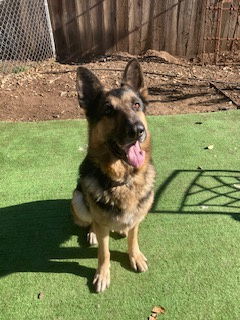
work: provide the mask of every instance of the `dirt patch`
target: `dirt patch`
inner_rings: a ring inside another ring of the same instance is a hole
[[[237,109],[236,105],[228,98],[211,85],[213,81],[232,89],[232,97],[239,96],[239,86],[240,66],[202,66],[193,64],[182,59],[172,58],[168,55],[160,54],[152,50],[139,59],[145,75],[145,82],[149,89],[149,106],[146,113],[153,115],[160,114],[173,114],[201,112],[211,112],[222,110]],[[75,85],[75,76],[77,65],[65,65],[52,61],[39,63],[30,69],[16,74],[0,75],[0,120],[11,121],[33,121],[55,119],[69,119],[83,117],[83,112],[78,106]],[[123,69],[131,55],[121,53],[110,57],[105,56],[90,62],[80,63],[90,69],[98,76],[107,89],[119,86]]]

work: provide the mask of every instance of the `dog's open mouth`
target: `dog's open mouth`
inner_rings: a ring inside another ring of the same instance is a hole
[[[137,141],[133,143],[123,146],[118,145],[116,142],[111,142],[111,148],[114,154],[114,155],[128,163],[130,165],[136,168],[140,168],[143,164],[145,159],[145,151],[141,149],[140,143],[141,142]]]

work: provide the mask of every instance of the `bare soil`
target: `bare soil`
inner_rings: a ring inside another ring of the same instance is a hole
[[[173,57],[166,53],[149,50],[144,56],[138,57],[144,72],[146,85],[149,89],[149,105],[147,111],[148,115],[181,114],[185,113],[212,112],[223,110],[236,109],[240,102],[240,66],[203,66]],[[51,61],[39,63],[21,73],[0,74],[0,120],[9,121],[31,121],[80,118],[84,116],[83,112],[78,105],[75,87],[75,75],[78,65],[66,65]],[[127,61],[133,56],[124,53],[112,56],[104,56],[94,60],[82,62],[82,65],[92,70],[99,78],[108,90],[109,89],[120,85],[121,77]],[[218,90],[210,83],[216,83],[223,91]],[[224,92],[228,92],[229,98],[225,97]]]

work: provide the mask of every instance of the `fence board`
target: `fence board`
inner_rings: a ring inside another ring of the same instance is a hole
[[[67,46],[63,29],[63,25],[61,17],[62,17],[62,1],[57,2],[55,1],[49,1],[49,9],[52,25],[53,32],[54,34],[54,38],[56,49],[56,53],[58,57],[61,57],[61,61],[65,56],[67,54],[66,51]]]
[[[159,50],[159,45],[164,42],[164,38],[163,36],[161,37],[162,34],[161,33],[160,26],[162,6],[164,5],[164,2],[161,2],[157,0],[154,1],[153,10],[153,16],[152,16],[148,18],[153,20],[152,27],[150,31],[152,33],[151,37],[152,39],[151,48],[157,50]]]
[[[189,17],[189,27],[188,42],[186,54],[186,56],[190,56],[194,55],[194,49],[195,51],[198,44],[199,38],[196,38],[196,34],[195,33],[196,29],[195,29],[197,18],[197,6],[199,2],[198,0],[193,0],[192,3],[191,13]]]
[[[129,11],[128,4],[128,0],[124,0],[120,1],[121,0],[116,0],[116,11],[115,15],[116,19],[116,26],[117,36],[116,47],[117,51],[129,51],[129,42],[128,38],[129,34],[128,30],[129,20],[125,18],[129,15],[128,9]]]
[[[77,28],[79,31],[79,40],[78,38],[79,44],[79,48],[80,52],[84,52],[86,49],[86,43],[87,37],[85,28],[85,24],[83,23],[83,19],[80,19],[80,18],[83,13],[83,6],[81,1],[79,1],[75,0],[76,10],[76,14],[77,26],[78,24]]]
[[[109,54],[113,53],[116,49],[116,1],[109,0],[105,0],[103,3],[103,19],[104,37],[104,42],[105,52]]]
[[[165,42],[165,50],[172,53],[172,54],[176,54],[177,32],[177,17],[179,6],[179,1],[177,0],[168,0],[167,3],[167,8],[165,16],[166,33],[165,34],[166,39]],[[171,41],[167,41],[167,39],[171,39]]]
[[[167,11],[168,6],[167,1],[160,1],[159,4],[159,14],[154,18],[157,20],[156,23],[158,25],[159,35],[159,43],[154,47],[158,50],[165,50],[166,42],[166,32],[168,27],[167,25],[168,23],[166,19]],[[151,32],[155,32],[154,28]]]
[[[128,34],[129,32],[129,52],[132,54],[137,54],[141,52],[141,18],[142,14],[141,5],[142,0],[137,0],[135,1],[128,1],[129,5],[128,7],[129,13],[128,19],[129,23]]]
[[[185,22],[183,18],[185,13],[185,2],[183,1],[179,1],[178,8],[177,27],[177,36],[176,51],[180,56],[184,56],[185,54],[184,38],[184,34]]]

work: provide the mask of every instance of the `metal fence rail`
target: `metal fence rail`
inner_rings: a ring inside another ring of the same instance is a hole
[[[55,54],[54,44],[49,16],[47,0],[0,0],[0,72],[17,72],[29,65],[34,61],[41,61],[53,57]]]
[[[232,64],[240,64],[240,0],[205,0],[206,7],[205,8],[204,34],[203,38],[203,42],[202,63],[214,63],[219,65]]]

